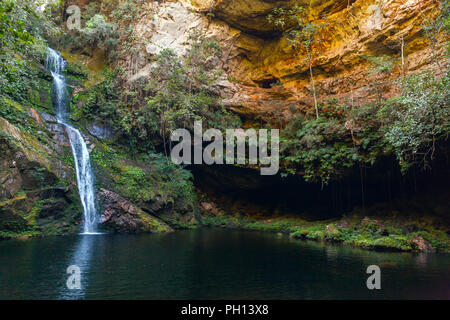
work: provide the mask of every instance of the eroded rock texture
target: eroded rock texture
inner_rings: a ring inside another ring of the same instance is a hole
[[[338,1],[320,0],[313,1],[275,0],[179,0],[181,1],[150,2],[140,4],[140,16],[133,26],[136,41],[133,46],[139,49],[120,62],[128,74],[129,82],[148,75],[151,66],[147,58],[158,53],[164,48],[170,48],[182,56],[188,43],[189,30],[203,30],[206,36],[214,38],[222,44],[224,53],[220,66],[225,70],[225,74],[216,85],[222,96],[225,106],[241,115],[250,122],[259,119],[269,120],[284,115],[287,121],[293,112],[312,112],[313,100],[311,93],[308,65],[304,52],[293,50],[286,36],[282,36],[281,30],[267,20],[267,15],[276,7],[290,8],[295,4],[302,5],[313,22],[325,23],[325,27],[319,36],[321,41],[316,47],[317,54],[313,61],[313,69],[317,83],[320,101],[324,102],[332,98],[353,105],[365,103],[376,98],[369,85],[375,80],[379,82],[388,81],[423,68],[437,67],[433,65],[433,55],[422,31],[423,24],[437,4],[431,0],[342,0]],[[370,72],[371,65],[366,56],[380,57],[385,56],[394,61],[394,70],[381,76]],[[397,88],[391,85],[386,87],[381,95],[388,97],[395,95]],[[402,45],[404,54],[404,65],[401,62]]]
[[[146,213],[142,210],[116,193],[102,188],[99,193],[99,198],[102,203],[101,224],[108,230],[121,233],[157,232],[168,232],[173,230],[168,225],[156,218]]]

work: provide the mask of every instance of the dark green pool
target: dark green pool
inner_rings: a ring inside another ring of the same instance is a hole
[[[0,299],[347,299],[375,299],[450,298],[450,255],[434,254],[384,253],[362,250],[351,247],[293,240],[268,233],[208,229],[157,235],[81,235],[19,241],[0,241]],[[366,288],[366,267],[373,264],[380,265],[382,290],[371,291]],[[65,284],[69,276],[65,271],[69,265],[78,265],[81,271],[81,289],[69,290]]]

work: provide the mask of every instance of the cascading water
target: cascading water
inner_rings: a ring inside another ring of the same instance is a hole
[[[53,79],[54,90],[55,95],[54,100],[54,106],[56,110],[58,122],[64,125],[68,134],[74,159],[79,192],[83,209],[84,219],[84,229],[83,233],[88,234],[96,233],[97,229],[97,213],[95,201],[94,182],[94,178],[90,163],[89,153],[85,142],[82,136],[78,130],[67,123],[69,112],[67,105],[67,88],[64,74],[65,62],[61,54],[49,48],[47,50],[47,69],[51,72]]]

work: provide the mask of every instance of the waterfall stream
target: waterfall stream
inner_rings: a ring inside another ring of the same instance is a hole
[[[79,131],[67,122],[70,113],[67,104],[67,88],[64,73],[66,63],[61,54],[49,48],[47,50],[47,69],[51,72],[53,79],[53,85],[54,95],[53,103],[56,111],[58,122],[65,126],[71,145],[75,165],[78,188],[83,210],[84,218],[84,225],[83,234],[95,234],[97,230],[97,213],[95,201],[94,182],[94,176],[91,167],[89,153],[85,142]]]

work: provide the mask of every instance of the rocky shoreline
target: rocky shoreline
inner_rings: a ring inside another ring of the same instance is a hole
[[[318,241],[344,244],[371,250],[395,251],[404,252],[427,252],[450,253],[450,239],[447,232],[429,225],[425,226],[422,219],[400,222],[387,219],[363,217],[354,216],[349,218],[337,219],[322,221],[307,221],[297,217],[254,218],[238,215],[216,215],[212,214],[202,218],[202,226],[236,229],[264,231],[276,233],[296,239]]]

